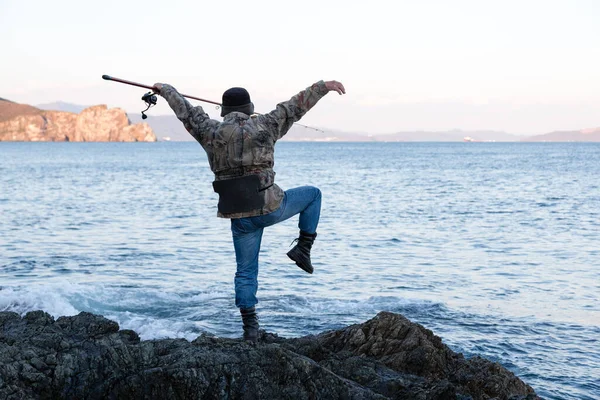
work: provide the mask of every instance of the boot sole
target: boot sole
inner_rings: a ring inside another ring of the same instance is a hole
[[[297,266],[306,272],[310,274],[312,274],[314,270],[314,268],[307,266],[301,265],[298,261],[293,258],[293,256],[290,250],[287,254],[290,259],[295,262]]]

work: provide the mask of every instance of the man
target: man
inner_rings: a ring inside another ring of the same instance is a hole
[[[298,214],[300,231],[297,243],[287,254],[300,268],[309,273],[314,273],[309,254],[316,237],[321,205],[321,194],[318,188],[306,186],[284,191],[274,183],[274,145],[289,129],[329,91],[337,91],[340,95],[345,93],[344,85],[336,81],[319,81],[285,102],[278,104],[274,111],[263,115],[254,115],[254,106],[247,91],[238,87],[232,88],[223,93],[221,113],[224,122],[210,119],[201,106],[194,107],[170,85],[157,83],[154,88],[168,103],[187,130],[201,145],[206,152],[211,170],[215,173],[214,190],[219,194],[218,217],[231,219],[231,228],[236,256],[237,270],[235,277],[235,302],[241,313],[245,340],[257,341],[259,326],[255,308],[257,287],[258,259],[263,229]]]

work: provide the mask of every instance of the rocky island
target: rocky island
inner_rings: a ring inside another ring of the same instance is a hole
[[[15,103],[4,99],[0,99],[0,141],[40,141],[99,142],[156,142],[156,136],[147,123],[131,124],[125,111],[117,108],[110,109],[105,105],[98,105],[86,108],[79,114],[61,111],[45,111],[29,105]]]
[[[539,399],[533,389],[499,364],[479,357],[467,359],[451,350],[432,332],[398,314],[382,312],[369,321],[314,336],[286,339],[262,331],[259,344],[252,344],[236,339],[220,338],[205,334],[190,342],[184,339],[141,340],[133,330],[119,330],[118,324],[103,317],[83,312],[76,316],[54,318],[45,312],[35,311],[22,316],[12,312],[0,312],[0,398],[7,399],[305,399],[408,399],[416,400],[455,399],[493,399],[528,400]]]

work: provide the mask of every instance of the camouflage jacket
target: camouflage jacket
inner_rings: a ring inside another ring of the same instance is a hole
[[[286,134],[292,126],[297,121],[321,99],[328,91],[323,80],[319,81],[294,96],[289,100],[278,104],[274,110],[267,114],[249,116],[239,112],[231,112],[225,116],[223,122],[211,119],[200,106],[194,107],[170,85],[163,84],[159,94],[165,98],[179,120],[182,121],[187,131],[201,144],[207,155],[210,167],[215,175],[215,180],[225,180],[253,174],[259,175],[261,187],[269,187],[263,191],[265,198],[264,207],[247,212],[228,214],[217,213],[220,218],[240,218],[268,214],[278,209],[283,198],[283,190],[274,183],[275,174],[273,170],[274,162],[274,143]]]

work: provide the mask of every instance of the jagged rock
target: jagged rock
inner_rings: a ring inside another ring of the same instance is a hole
[[[151,142],[156,141],[156,137],[149,125],[145,123],[131,125],[125,112],[119,108],[108,109],[106,105],[98,105],[87,108],[79,114],[57,111],[43,111],[30,106],[22,105],[0,100],[0,141],[64,141],[107,142],[111,141],[128,142],[134,142],[138,141]]]
[[[239,340],[202,335],[191,343],[182,339],[172,339],[141,341],[135,331],[121,330],[115,322],[87,313],[55,319],[43,312],[37,310],[22,317],[15,313],[0,312],[0,399],[67,399],[77,398],[180,399],[418,399],[538,399],[532,389],[498,364],[479,358],[468,360],[453,352],[428,330],[397,314],[381,313],[369,321],[340,330],[294,339],[284,339],[261,331],[261,340],[256,346]]]
[[[535,398],[534,390],[499,364],[479,357],[467,360],[460,354],[455,353],[442,343],[441,339],[419,324],[413,323],[401,315],[385,312],[381,312],[374,318],[362,324],[354,325],[342,330],[327,332],[317,336],[289,340],[296,352],[316,360],[337,374],[356,381],[378,392],[397,399],[411,399],[454,398],[458,395],[471,396],[475,399],[504,399]],[[365,358],[377,362],[371,366],[364,362]],[[377,390],[377,388],[387,387],[392,383],[391,390]],[[387,368],[384,374],[374,371],[382,371],[381,364]],[[364,370],[358,376],[355,372],[360,368]]]

